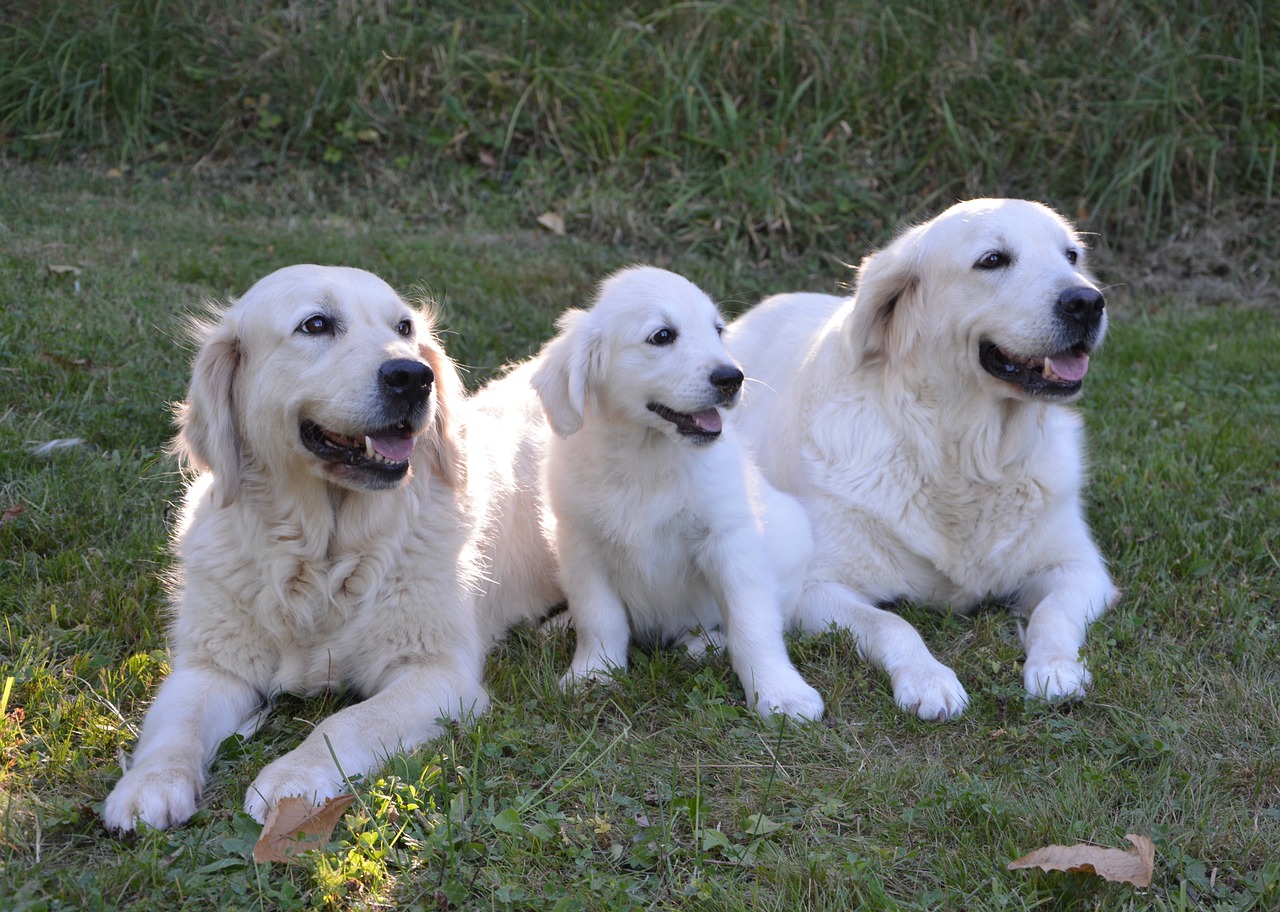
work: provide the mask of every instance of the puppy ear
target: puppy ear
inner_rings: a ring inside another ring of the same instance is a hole
[[[920,335],[921,308],[918,301],[923,280],[918,264],[918,234],[913,230],[886,248],[863,259],[859,269],[854,308],[844,326],[845,338],[855,366],[868,361],[889,361],[907,357]]]
[[[428,363],[433,373],[436,398],[435,420],[431,431],[437,464],[436,468],[444,482],[451,488],[459,489],[466,481],[466,464],[460,417],[466,394],[460,375],[452,359],[446,354],[437,338],[431,333],[419,346],[420,356]]]
[[[584,421],[588,396],[605,372],[605,353],[603,341],[589,312],[571,308],[557,320],[558,335],[545,346],[539,356],[540,362],[531,379],[531,384],[539,397],[552,429],[560,436],[567,437],[580,429]]]
[[[242,473],[241,439],[234,398],[234,379],[241,360],[241,344],[235,324],[225,317],[216,323],[194,323],[193,335],[202,341],[194,362],[188,396],[176,409],[176,420],[179,430],[171,448],[185,463],[215,476],[222,494],[222,507],[230,504],[237,495]]]

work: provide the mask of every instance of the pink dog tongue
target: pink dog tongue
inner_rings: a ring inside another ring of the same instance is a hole
[[[415,440],[413,436],[407,437],[370,437],[369,440],[374,450],[385,459],[395,462],[401,462],[407,460],[413,451]]]
[[[1087,374],[1089,363],[1089,357],[1085,354],[1066,354],[1046,359],[1045,372],[1065,381],[1073,382],[1081,379]]]
[[[695,412],[690,415],[695,425],[703,431],[709,433],[719,433],[722,429],[722,419],[720,413],[714,409],[707,409],[701,411]]]

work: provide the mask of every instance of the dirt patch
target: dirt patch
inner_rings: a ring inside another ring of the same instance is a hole
[[[1280,311],[1280,198],[1269,201],[1250,201],[1217,207],[1211,212],[1184,209],[1177,232],[1150,243],[1141,242],[1141,226],[1114,228],[1095,241],[1094,266],[1100,278],[1109,284],[1108,302],[1118,310],[1200,306],[1232,306]]]

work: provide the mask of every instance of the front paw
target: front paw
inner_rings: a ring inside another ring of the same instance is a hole
[[[785,686],[756,692],[753,707],[760,716],[766,719],[781,715],[800,722],[820,720],[824,713],[824,702],[820,693],[797,676],[797,680]]]
[[[331,757],[322,763],[313,764],[289,754],[266,766],[247,790],[244,806],[246,813],[262,824],[272,808],[285,797],[301,797],[317,806],[345,791],[345,783]]]
[[[969,702],[967,692],[953,671],[932,658],[928,664],[901,670],[891,677],[895,701],[904,710],[915,713],[920,719],[927,721],[947,721],[959,717]]]
[[[590,667],[577,668],[571,666],[569,670],[560,678],[559,685],[561,691],[567,693],[577,689],[593,686],[606,686],[616,684],[618,679],[608,668]]]
[[[1028,657],[1024,666],[1024,686],[1031,695],[1050,701],[1079,699],[1085,695],[1092,682],[1092,677],[1084,662],[1071,655],[1044,656]]]
[[[121,832],[132,832],[140,822],[157,829],[163,829],[183,824],[194,814],[202,786],[200,774],[184,767],[158,767],[149,765],[136,767],[125,773],[107,798],[102,813],[103,822],[108,829]]]

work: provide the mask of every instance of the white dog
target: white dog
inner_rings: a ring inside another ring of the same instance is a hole
[[[489,702],[481,683],[486,633],[499,622],[477,619],[477,601],[494,575],[495,518],[512,493],[490,469],[511,454],[468,453],[462,384],[431,331],[430,318],[409,306],[382,280],[361,270],[305,265],[284,268],[264,278],[202,330],[188,398],[179,408],[177,450],[199,473],[187,490],[173,540],[178,563],[172,592],[171,669],[144,721],[131,763],[105,803],[103,821],[114,830],[179,825],[194,813],[209,762],[223,738],[256,728],[270,699],[284,691],[310,693],[345,685],[365,699],[320,722],[300,746],[264,768],[247,791],[245,809],[260,821],[282,797],[299,795],[318,802],[343,790],[343,777],[369,773],[395,751],[410,749],[441,733],[438,719],[480,713]],[[557,601],[551,542],[540,536],[535,514],[519,520],[513,583],[502,591]],[[511,595],[499,610],[506,618],[533,612]],[[506,433],[511,447],[524,437]]]
[[[1104,299],[1085,269],[1085,248],[1071,226],[1043,205],[1020,200],[976,200],[955,206],[863,261],[852,300],[805,293],[767,299],[731,325],[725,338],[753,384],[744,398],[742,422],[770,481],[801,499],[812,521],[816,548],[797,619],[808,630],[836,625],[852,630],[862,654],[888,671],[897,703],[927,719],[958,716],[969,699],[955,674],[931,655],[914,627],[880,606],[907,599],[967,613],[989,597],[1001,600],[1026,617],[1024,683],[1029,692],[1049,699],[1080,696],[1091,682],[1080,654],[1087,628],[1117,597],[1082,514],[1082,419],[1065,405],[1079,396],[1091,353],[1107,328]]]
[[[722,345],[723,320],[711,300],[689,281],[664,270],[636,266],[606,280],[591,311],[569,310],[559,321],[560,332],[537,359],[532,380],[556,435],[548,452],[547,474],[563,583],[577,640],[575,655],[562,684],[605,677],[626,666],[630,637],[649,644],[667,644],[701,629],[714,641],[720,633],[748,700],[762,716],[778,713],[807,720],[821,717],[824,703],[790,663],[783,637],[785,615],[799,591],[811,546],[808,523],[798,503],[769,486],[746,455],[722,412],[736,404],[743,376]]]

